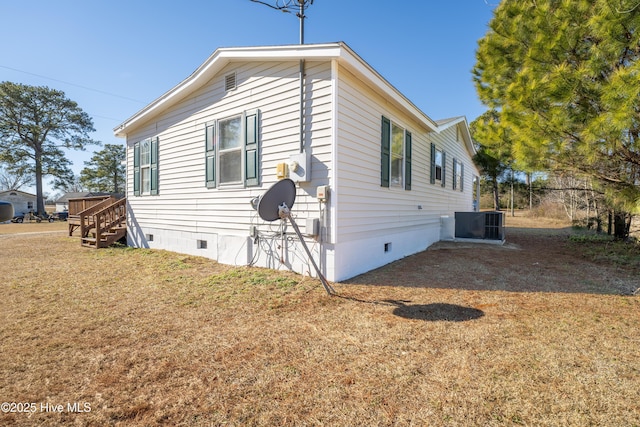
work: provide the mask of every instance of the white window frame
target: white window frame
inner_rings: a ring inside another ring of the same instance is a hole
[[[146,139],[140,142],[140,195],[151,195],[151,139]]]
[[[444,165],[443,158],[444,158],[442,150],[436,147],[435,152],[434,167],[435,165],[435,172],[434,174],[436,183],[437,182],[442,182],[443,167]]]
[[[391,120],[391,137],[390,146],[389,179],[389,183],[390,187],[404,188],[405,164],[405,129]],[[394,138],[396,134],[401,136],[402,140],[401,145],[400,154],[396,151],[394,151]],[[393,170],[394,160],[399,161],[400,165],[400,170],[396,171],[396,175],[394,175]]]
[[[244,132],[244,114],[237,114],[223,118],[216,121],[216,133],[217,139],[216,144],[217,148],[216,159],[216,178],[219,187],[238,186],[242,186],[244,182]],[[222,160],[225,154],[233,153],[238,152],[240,157],[239,174],[238,180],[230,181],[223,181],[222,176]],[[239,120],[239,132],[237,136],[238,140],[238,145],[230,148],[222,148],[222,139],[221,124],[224,122],[231,121],[234,120]]]

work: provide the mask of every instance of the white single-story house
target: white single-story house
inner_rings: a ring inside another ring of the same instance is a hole
[[[156,248],[208,257],[227,264],[291,269],[303,274],[316,275],[289,224],[262,221],[251,202],[281,178],[288,176],[297,183],[292,216],[306,235],[307,243],[327,280],[341,281],[425,249],[441,239],[442,217],[452,217],[455,211],[472,211],[478,172],[471,159],[475,151],[465,117],[433,121],[343,42],[322,44],[228,48],[219,48],[187,78],[114,129],[115,136],[126,138],[127,162],[128,243],[132,246]]]
[[[14,211],[14,215],[19,215],[28,213],[36,210],[36,203],[37,197],[36,195],[18,190],[7,190],[3,191],[0,191],[0,200],[10,202],[13,206]]]

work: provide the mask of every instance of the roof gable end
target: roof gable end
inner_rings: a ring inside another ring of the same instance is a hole
[[[437,124],[418,108],[343,42],[322,44],[252,47],[219,48],[187,78],[139,111],[114,129],[115,136],[124,137],[129,133],[150,120],[158,114],[176,104],[203,86],[219,73],[224,67],[233,62],[270,61],[321,60],[336,60],[358,73],[405,110],[425,124],[429,131],[437,131]]]

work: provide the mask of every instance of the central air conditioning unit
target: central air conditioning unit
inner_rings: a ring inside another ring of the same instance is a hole
[[[496,240],[501,241],[505,239],[504,228],[504,216],[502,212],[490,211],[492,212],[455,212],[455,238],[479,239],[488,240]]]

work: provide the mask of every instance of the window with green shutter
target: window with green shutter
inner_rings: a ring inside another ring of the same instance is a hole
[[[151,140],[150,167],[150,195],[158,195],[158,155],[159,139],[157,137]]]
[[[404,173],[405,181],[405,190],[411,190],[411,181],[412,159],[412,135],[409,131],[405,131],[405,175]]]
[[[210,188],[215,187],[216,183],[216,166],[215,155],[216,151],[215,148],[215,128],[216,130],[215,122],[212,123],[205,126],[205,153],[206,151],[205,168],[206,172],[205,173],[206,187]]]
[[[452,189],[456,190],[458,188],[459,184],[458,166],[457,159],[453,158],[452,162],[453,166],[453,174]]]
[[[407,131],[400,126],[385,117],[382,117],[381,138],[381,187],[399,187],[407,190],[411,190],[411,156],[412,138],[411,133]]]
[[[259,126],[259,112],[257,111],[245,114],[245,131],[244,135],[245,143],[245,173],[244,177],[245,181],[245,186],[257,186],[260,184],[259,175]]]
[[[445,151],[441,151],[441,178],[441,186],[444,187],[446,186],[446,153]]]
[[[464,175],[464,165],[456,159],[454,157],[453,162],[453,185],[452,187],[454,190],[463,191],[464,185],[463,179]]]
[[[389,176],[390,170],[390,163],[391,129],[391,123],[389,119],[382,117],[381,142],[381,187],[389,187],[390,180]]]
[[[260,139],[259,134],[260,115],[258,109],[238,115],[219,119],[205,124],[205,186],[211,188],[242,184],[247,187],[260,185]]]
[[[140,195],[140,142],[134,143],[134,169],[133,178],[134,184],[133,182],[134,193],[135,197]]]
[[[436,180],[436,147],[434,143],[431,143],[430,146],[431,146],[430,155],[430,182],[431,184],[435,184]]]
[[[133,186],[135,196],[146,195],[158,195],[158,163],[159,139],[157,138],[143,140],[134,144],[134,161]]]
[[[431,143],[431,161],[430,182],[434,184],[439,181],[444,188],[445,185],[445,175],[446,155],[444,151],[438,149],[435,144]]]

